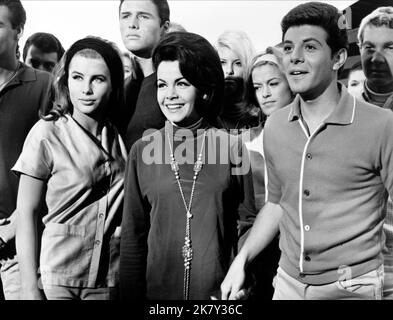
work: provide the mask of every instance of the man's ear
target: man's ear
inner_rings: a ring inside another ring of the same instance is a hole
[[[165,22],[162,26],[163,29],[162,30],[164,35],[168,30],[170,25],[170,22],[169,21],[165,21]]]
[[[348,55],[347,50],[344,48],[343,48],[338,51],[338,52],[334,54],[334,62],[333,69],[334,71],[338,71],[345,63],[347,59]]]

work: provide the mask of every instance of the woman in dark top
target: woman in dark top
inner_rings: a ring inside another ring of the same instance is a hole
[[[176,32],[167,35],[160,43],[153,54],[153,60],[157,73],[157,100],[167,120],[165,127],[158,131],[152,131],[134,144],[128,159],[125,188],[125,205],[123,213],[120,270],[121,295],[123,299],[194,299],[208,299],[212,296],[219,296],[220,283],[225,276],[231,261],[255,216],[252,179],[247,152],[237,138],[212,126],[220,112],[224,80],[219,58],[213,47],[203,37],[190,33]]]

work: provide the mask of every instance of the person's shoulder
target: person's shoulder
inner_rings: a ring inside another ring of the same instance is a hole
[[[40,127],[49,131],[58,130],[64,127],[69,125],[70,117],[66,115],[63,115],[56,119],[50,119],[52,120],[42,118],[38,121],[36,125],[39,125]]]
[[[57,126],[55,121],[48,121],[43,119],[39,119],[34,125],[31,129],[29,133],[29,137],[31,138],[33,137],[40,140],[45,140],[51,137],[57,129],[56,126]]]
[[[383,108],[365,101],[358,99],[356,99],[355,108],[356,108],[355,113],[358,113],[361,119],[369,122],[374,119],[376,122],[383,121],[393,121],[393,114],[392,110]]]
[[[36,72],[37,81],[44,83],[49,83],[53,80],[53,76],[52,74],[45,71],[38,70],[34,69],[35,74]]]
[[[293,105],[292,103],[276,111],[269,116],[266,121],[264,127],[264,129],[275,128],[281,127],[286,125],[289,121],[289,118]]]
[[[27,64],[21,63],[21,67],[20,78],[23,81],[30,81],[42,83],[49,83],[53,80],[53,75],[45,71],[38,70],[26,65]]]

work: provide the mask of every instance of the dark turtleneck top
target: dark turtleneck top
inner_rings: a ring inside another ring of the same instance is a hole
[[[173,149],[175,158],[179,163],[180,179],[185,198],[188,205],[193,184],[194,164],[201,149],[204,133],[206,129],[205,145],[203,154],[204,164],[196,182],[192,208],[191,235],[194,252],[191,270],[190,299],[209,299],[211,295],[217,295],[231,262],[254,220],[256,212],[254,202],[251,170],[235,171],[243,165],[249,170],[249,162],[247,152],[242,146],[238,138],[210,126],[204,121],[186,132],[167,122],[164,128],[136,142],[131,150],[127,166],[122,231],[120,273],[121,295],[122,299],[148,299],[179,300],[183,299],[183,285],[184,263],[182,255],[186,226],[186,212],[175,176],[171,170],[169,141]]]

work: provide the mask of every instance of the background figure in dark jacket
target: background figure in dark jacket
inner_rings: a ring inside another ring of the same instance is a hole
[[[151,59],[153,50],[165,33],[169,25],[170,15],[169,6],[167,0],[148,0],[144,1],[128,0],[121,0],[119,9],[120,29],[124,45],[131,52],[136,63],[136,78],[128,78],[125,85],[125,109],[119,114],[116,124],[123,138],[128,151],[135,141],[142,137],[143,133],[149,129],[159,129],[163,127],[165,122],[165,118],[158,105],[156,99],[156,76]],[[147,15],[150,19],[143,19],[143,15]]]
[[[17,49],[18,41],[23,32],[26,16],[25,10],[19,0],[0,0],[0,21],[2,31],[0,37],[0,162],[0,257],[1,277],[5,299],[19,299],[20,282],[19,277],[19,269],[16,257],[15,242],[15,227],[14,222],[18,184],[18,177],[11,172],[11,168],[17,159],[21,151],[28,132],[38,119],[39,111],[46,109],[49,104],[51,76],[47,73],[35,70],[18,61],[15,53]]]

